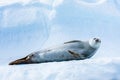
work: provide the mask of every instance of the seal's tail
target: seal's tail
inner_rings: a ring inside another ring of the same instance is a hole
[[[28,56],[25,57],[14,61],[13,61],[8,64],[11,65],[16,65],[23,64],[27,64],[31,63],[30,57]]]

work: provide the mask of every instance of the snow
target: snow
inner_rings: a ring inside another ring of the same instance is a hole
[[[45,42],[48,38],[49,34],[49,19],[47,19],[52,17],[47,15],[51,12],[47,9],[39,6],[35,6],[37,5],[33,3],[26,5],[22,5],[21,3],[17,3],[9,5],[0,7],[0,39],[0,53],[4,53],[0,58],[7,57],[8,55],[12,57],[19,56],[17,57],[21,57],[18,55],[26,55],[31,52],[39,50],[41,47]],[[10,55],[11,53],[15,55]]]
[[[0,80],[120,80],[120,59],[119,57],[117,58],[103,58],[93,59],[81,60],[77,60],[61,62],[56,62],[44,63],[38,64],[20,65],[9,66],[7,65],[1,65],[0,68]]]

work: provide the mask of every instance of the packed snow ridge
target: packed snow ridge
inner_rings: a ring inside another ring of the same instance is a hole
[[[95,59],[79,60],[68,61],[60,62],[56,62],[44,63],[38,64],[20,65],[11,66],[7,65],[1,65],[0,68],[0,80],[120,80],[120,58],[103,58],[99,59]]]

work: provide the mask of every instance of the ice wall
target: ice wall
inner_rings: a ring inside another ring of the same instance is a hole
[[[9,58],[15,57],[19,57],[40,49],[41,47],[47,39],[49,35],[50,27],[50,18],[49,20],[50,9],[44,7],[39,3],[35,2],[37,3],[31,3],[24,5],[21,3],[16,3],[5,6],[1,6],[0,9],[0,54],[3,54],[0,56],[1,60],[3,58],[8,58],[9,55]]]

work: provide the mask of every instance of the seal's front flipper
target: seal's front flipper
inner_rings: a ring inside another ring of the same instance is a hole
[[[67,51],[72,55],[77,58],[77,57],[81,57],[80,56],[79,54],[74,52],[70,50]]]
[[[70,50],[67,51],[76,58],[86,59],[85,58],[85,56],[81,54],[74,52]]]
[[[28,64],[32,62],[30,59],[30,56],[26,56],[26,57],[19,59],[9,63],[9,65],[13,65],[24,64]]]

